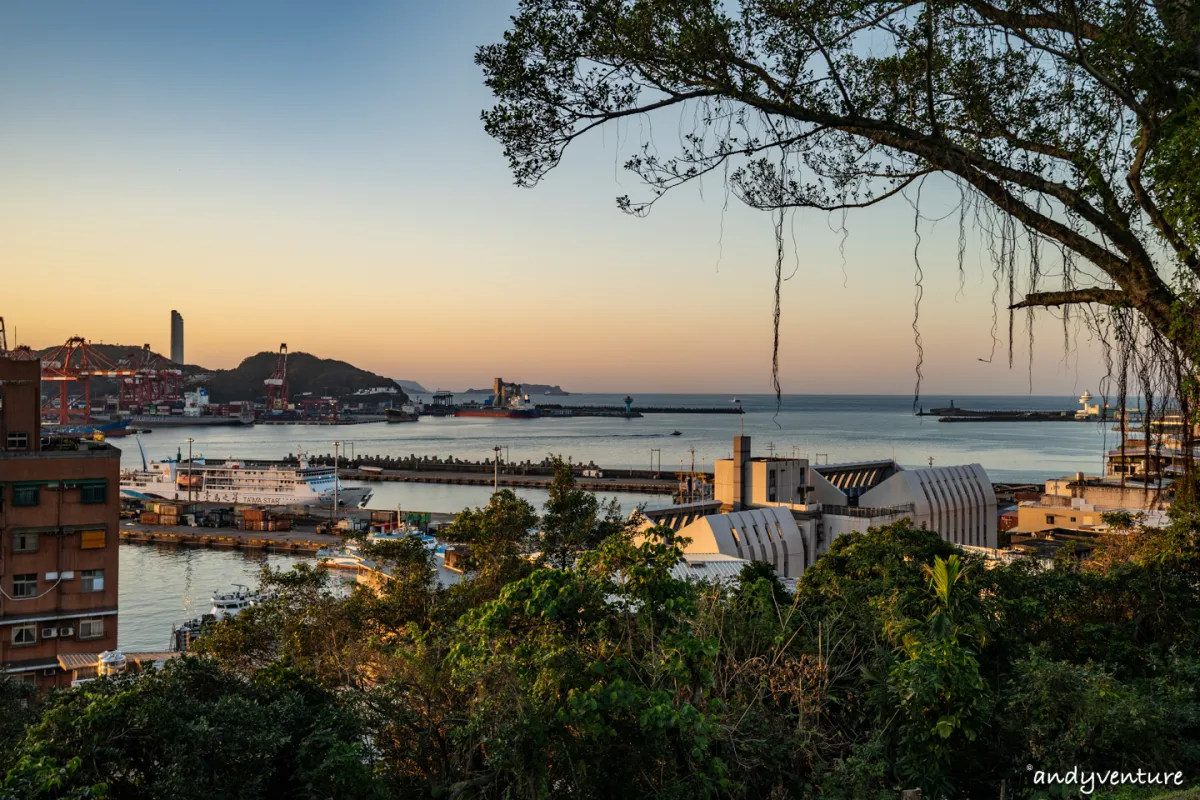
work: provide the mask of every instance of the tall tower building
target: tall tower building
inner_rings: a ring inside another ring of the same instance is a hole
[[[177,310],[171,310],[171,344],[170,357],[172,361],[178,364],[184,364],[184,328],[183,319]]]

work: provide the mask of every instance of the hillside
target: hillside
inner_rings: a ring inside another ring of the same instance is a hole
[[[293,399],[309,392],[316,396],[326,395],[344,398],[361,389],[395,385],[391,379],[358,368],[344,361],[319,358],[307,353],[296,352],[288,354],[288,382]],[[264,395],[263,382],[275,371],[278,355],[272,352],[262,352],[244,359],[235,369],[211,371],[198,383],[208,388],[210,399],[216,402],[257,399]]]
[[[324,359],[302,352],[295,352],[288,355],[288,378],[291,394],[295,397],[307,392],[344,398],[361,389],[396,385],[391,379],[358,368],[344,361]],[[228,370],[211,370],[198,365],[183,365],[185,389],[207,388],[212,402],[262,399],[264,392],[263,381],[274,371],[277,361],[277,353],[263,352],[244,359],[236,368]],[[135,345],[88,344],[93,353],[119,367],[136,365],[142,360],[142,348]],[[93,385],[93,395],[117,392],[116,380],[96,379]],[[43,358],[50,358],[60,349],[56,346],[36,351]],[[79,364],[77,355],[73,362]]]
[[[398,379],[393,380],[404,391],[410,394],[429,394],[431,391],[418,382],[414,381]]]

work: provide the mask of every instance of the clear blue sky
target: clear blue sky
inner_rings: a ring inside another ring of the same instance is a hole
[[[617,212],[614,197],[639,188],[618,166],[646,129],[632,122],[585,140],[541,187],[515,189],[499,145],[484,135],[478,114],[491,100],[473,60],[474,47],[500,39],[515,2],[475,0],[436,2],[10,2],[0,5],[0,250],[6,285],[0,312],[26,343],[42,347],[75,335],[166,350],[169,310],[178,308],[186,318],[188,361],[221,368],[280,343],[428,385],[480,385],[495,377],[560,384],[572,390],[769,392],[774,243],[770,218],[732,204],[722,220],[723,193],[715,180],[667,199],[645,220]],[[850,217],[844,275],[839,240],[823,214],[798,217],[799,269],[784,288],[782,366],[785,393],[906,392],[912,389],[913,215],[901,199]],[[1010,372],[1002,347],[989,365],[992,276],[973,239],[961,294],[955,264],[957,230],[952,220],[923,228],[925,391],[1020,394],[1029,390],[1026,339]],[[1033,393],[1064,394],[1097,388],[1099,353],[1080,336],[1080,350],[1064,360],[1061,324],[1046,315],[1036,328]],[[667,136],[680,124],[675,113],[654,121]],[[949,201],[943,187],[929,186],[934,208]]]

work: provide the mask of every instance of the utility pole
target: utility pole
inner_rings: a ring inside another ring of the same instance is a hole
[[[332,515],[336,523],[338,509],[338,493],[339,483],[338,474],[339,450],[342,443],[338,440],[333,443],[335,448],[334,479],[334,491]]]
[[[188,472],[188,504],[190,505],[192,501],[192,447],[194,440],[193,438],[188,438],[187,442],[189,445]]]
[[[650,465],[651,471],[654,471],[654,476],[657,480],[661,471],[661,448],[651,448],[650,452],[651,456],[651,461]],[[657,452],[658,456],[658,464],[659,466],[657,471],[655,471],[655,464],[654,457]]]
[[[494,461],[494,489],[493,494],[498,493],[498,469],[500,453],[502,448],[496,445],[493,449],[495,454]]]

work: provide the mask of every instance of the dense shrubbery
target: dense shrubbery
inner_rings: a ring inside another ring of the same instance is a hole
[[[428,552],[404,542],[378,546],[374,557],[389,562],[395,577],[377,594],[360,589],[344,601],[324,593],[326,575],[315,568],[263,575],[278,599],[217,628],[198,657],[178,660],[158,674],[98,682],[50,697],[23,718],[19,698],[0,695],[0,755],[8,772],[3,797],[345,797],[512,798],[711,797],[896,798],[900,788],[923,788],[925,798],[1000,797],[1040,797],[1027,769],[1141,769],[1200,776],[1200,566],[1194,529],[1181,520],[1170,531],[1133,534],[1096,562],[1041,569],[1030,561],[991,569],[930,533],[904,524],[840,538],[790,595],[763,565],[749,566],[734,587],[691,586],[671,577],[679,549],[656,536],[639,545],[595,503],[565,485],[554,500],[552,568],[525,560],[532,509],[508,492],[458,519],[459,534],[480,544],[478,577],[439,588]]]

